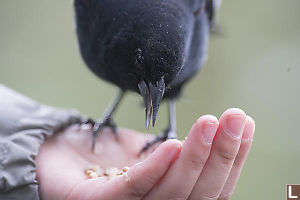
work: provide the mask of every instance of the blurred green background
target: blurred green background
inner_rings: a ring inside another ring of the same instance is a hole
[[[256,134],[252,148],[234,195],[232,199],[285,199],[285,183],[300,183],[300,134],[299,130],[300,100],[300,91],[299,86],[300,80],[300,0],[263,0],[239,1],[225,0],[221,8],[220,19],[219,23],[223,33],[221,36],[216,35],[211,38],[208,61],[202,71],[185,88],[184,98],[178,102],[178,126],[180,138],[184,137],[195,120],[200,116],[206,114],[212,114],[219,117],[225,109],[232,107],[238,107],[244,110],[256,120]],[[0,0],[0,82],[40,102],[54,106],[75,108],[81,112],[94,118],[100,117],[106,106],[117,91],[115,87],[104,82],[93,75],[84,65],[79,54],[73,24],[72,0],[46,0]],[[141,106],[141,98],[135,94],[128,94],[117,113],[116,121],[119,126],[128,127],[145,132],[144,110]],[[167,125],[167,108],[164,104],[160,110],[156,129],[151,127],[150,132],[157,133]]]

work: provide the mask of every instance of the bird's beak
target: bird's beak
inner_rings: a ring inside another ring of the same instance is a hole
[[[141,81],[138,85],[138,87],[143,98],[146,114],[146,128],[148,131],[150,124],[151,118],[152,116],[152,125],[154,126],[155,124],[157,115],[162,98],[164,94],[165,88],[164,78],[162,77],[161,79],[154,84],[150,82],[147,85],[145,81]]]
[[[138,84],[138,87],[143,98],[144,103],[145,107],[146,117],[146,128],[148,131],[149,127],[152,113],[152,102],[151,98],[150,91],[147,84],[146,84],[144,80]]]

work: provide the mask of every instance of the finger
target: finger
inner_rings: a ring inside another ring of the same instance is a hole
[[[166,199],[187,199],[189,196],[197,180],[206,161],[208,157],[213,139],[218,127],[218,121],[216,117],[208,115],[200,117],[197,121],[193,126],[186,140],[183,145],[183,148],[178,159],[171,167],[161,182],[149,193],[145,199],[165,200]]]
[[[221,200],[227,200],[232,194],[241,172],[244,163],[251,146],[253,138],[255,127],[255,123],[253,119],[247,115],[247,119],[245,127],[243,132],[241,145],[240,146],[239,151],[236,157],[230,173],[228,178],[218,199]]]
[[[152,188],[163,176],[169,168],[172,162],[177,159],[181,149],[182,145],[180,141],[176,140],[168,140],[160,145],[158,149],[157,149],[151,154],[142,162],[135,165],[128,170],[124,175],[120,176],[115,179],[103,184],[103,178],[93,179],[95,180],[90,179],[85,181],[82,184],[78,185],[69,199],[74,199],[71,197],[77,197],[78,199],[102,199],[106,199],[117,200],[121,198],[125,200],[128,199],[140,199],[148,193]],[[81,197],[78,198],[78,194]]]
[[[241,109],[232,108],[224,112],[219,121],[219,127],[213,142],[211,151],[208,159],[205,165],[189,198],[192,200],[196,200],[217,199],[220,194],[225,183],[228,177],[235,158],[239,149],[241,141],[241,137],[246,121],[246,115]]]

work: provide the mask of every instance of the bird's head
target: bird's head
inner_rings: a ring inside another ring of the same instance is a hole
[[[110,0],[74,0],[84,5],[81,7],[90,7],[85,20],[91,20],[83,25],[90,24],[87,32],[89,40],[98,44],[91,53],[97,51],[97,59],[103,59],[97,63],[103,63],[107,66],[114,72],[111,76],[110,80],[126,90],[127,89],[140,93],[143,98],[146,109],[146,123],[148,129],[151,119],[154,126],[158,110],[165,91],[168,87],[176,78],[183,68],[190,44],[191,40],[194,21],[193,15],[185,1],[130,0],[115,0],[113,4]],[[79,15],[79,9],[77,9],[77,19]],[[80,18],[76,23],[80,25]],[[88,47],[93,46],[92,42]]]

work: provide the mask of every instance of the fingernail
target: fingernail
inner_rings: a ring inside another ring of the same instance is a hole
[[[214,122],[205,122],[207,123],[203,124],[202,131],[202,138],[204,143],[208,144],[212,144],[213,140],[214,137],[218,127],[218,124]]]
[[[172,160],[176,159],[179,155],[180,149],[181,149],[181,145],[179,144],[175,145],[177,146],[172,147],[168,155],[169,155],[170,160]]]
[[[244,130],[242,138],[243,141],[252,141],[253,139],[254,132],[255,128],[255,123],[253,119],[251,117],[247,116],[247,120]]]
[[[241,114],[233,114],[229,116],[228,116],[225,123],[224,130],[227,133],[232,137],[235,139],[240,139],[245,125],[246,120],[246,116],[245,116]]]

